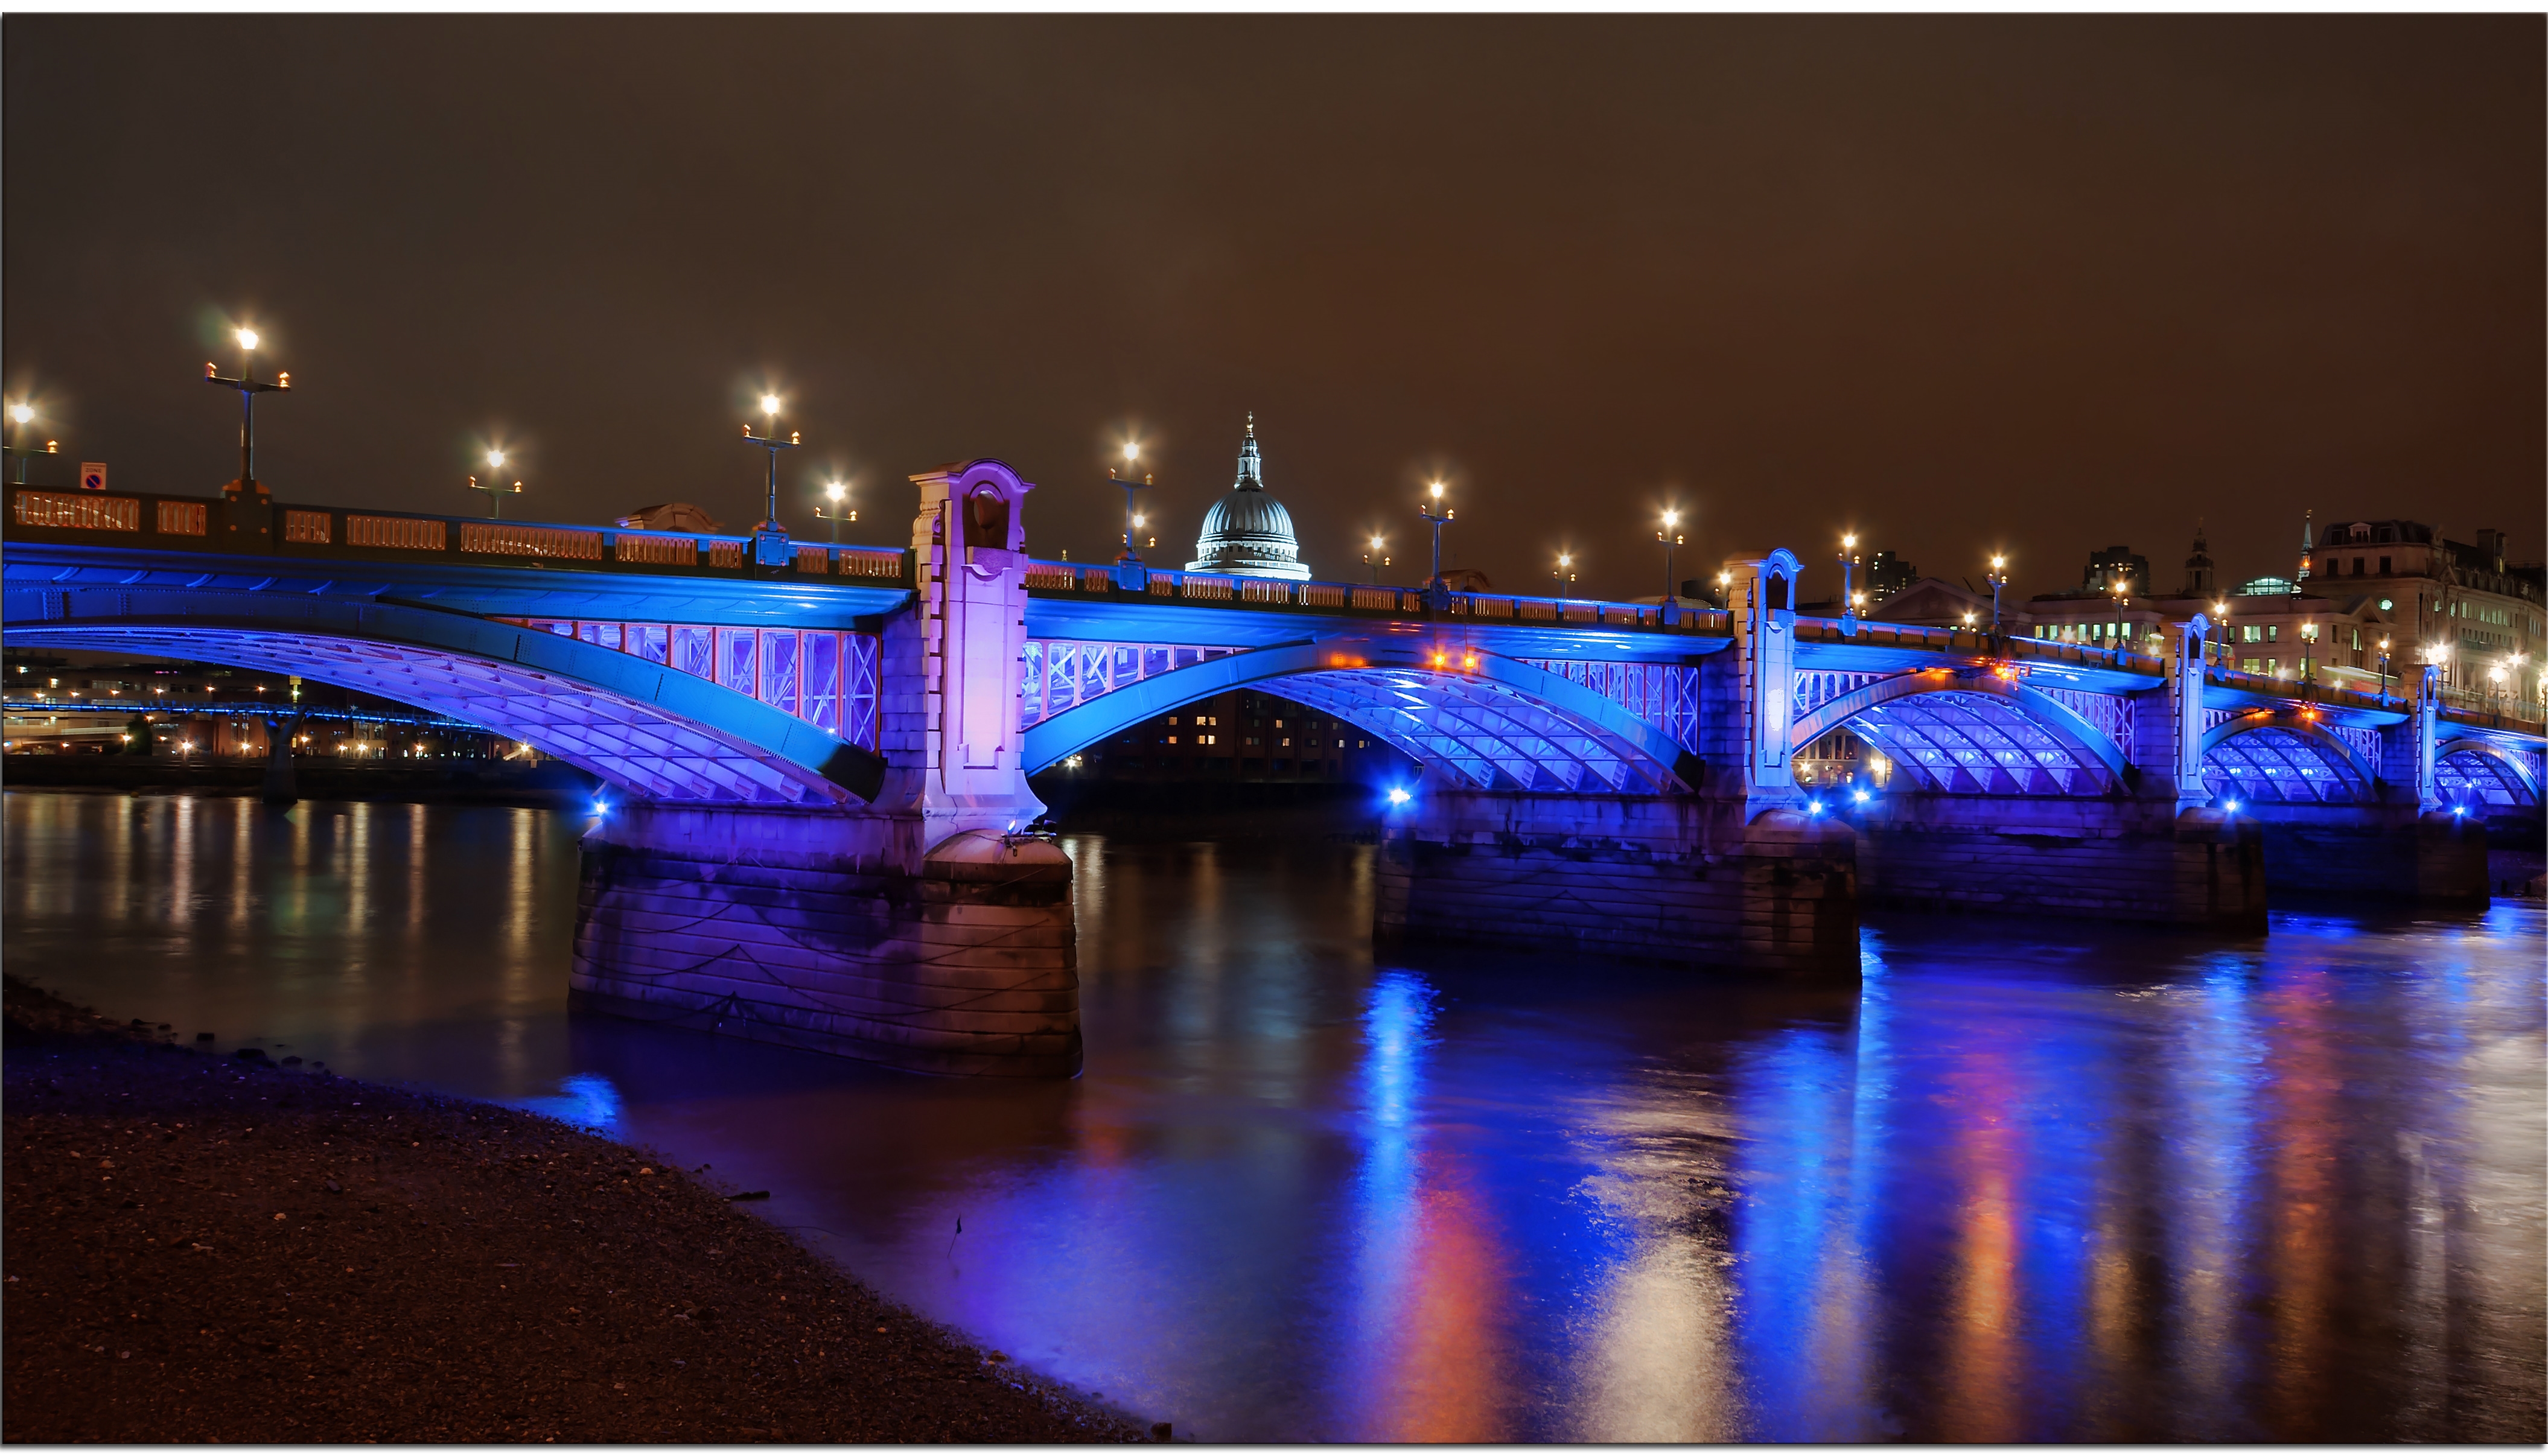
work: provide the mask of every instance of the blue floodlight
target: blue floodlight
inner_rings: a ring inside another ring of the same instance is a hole
[[[2224,807],[2225,811],[2233,814],[2238,810],[2238,801],[2234,799],[2225,800]]]
[[[1862,804],[1868,801],[1870,795],[1864,789],[1856,789],[1853,794],[1854,801]]]
[[[1411,796],[1408,790],[1402,786],[1393,786],[1388,789],[1386,797],[1392,807],[1402,807],[1410,801]]]
[[[1809,815],[1819,815],[1824,809],[1824,804],[1819,799],[1809,801]]]
[[[605,797],[596,795],[592,802],[592,812],[597,816],[606,816],[611,806]]]

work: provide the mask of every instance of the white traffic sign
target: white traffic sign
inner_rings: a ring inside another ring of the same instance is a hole
[[[102,492],[108,489],[107,464],[98,462],[86,462],[80,466],[80,490]]]

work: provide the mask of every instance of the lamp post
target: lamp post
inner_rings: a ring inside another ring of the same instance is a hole
[[[260,393],[289,392],[289,372],[279,374],[273,384],[257,383],[252,376],[252,354],[259,342],[259,334],[253,328],[239,327],[234,333],[241,355],[238,378],[229,379],[220,376],[216,364],[206,362],[206,382],[237,391],[242,399],[242,419],[240,431],[240,473],[237,480],[224,490],[226,496],[237,500],[250,494],[261,496],[266,494],[263,487],[255,480],[253,466],[253,400]]]
[[[1364,564],[1370,569],[1372,585],[1377,585],[1380,570],[1393,564],[1391,558],[1384,553],[1385,537],[1375,532],[1369,539],[1363,558]]]
[[[2230,670],[2233,665],[2233,645],[2229,621],[2230,603],[2226,597],[2213,602],[2213,625],[2218,629],[2219,641],[2217,651],[2221,667],[2225,670]]]
[[[2124,652],[2125,611],[2129,602],[2130,578],[2128,574],[2118,574],[2113,577],[2111,590],[2115,599],[2115,611],[2113,645],[2116,663],[2121,664]]]
[[[1665,590],[1662,597],[1661,619],[1667,624],[1677,623],[1678,587],[1674,579],[1673,562],[1676,547],[1685,543],[1685,537],[1678,528],[1680,513],[1677,509],[1667,508],[1662,513],[1662,528],[1657,531],[1656,538],[1664,546]]]
[[[468,488],[486,493],[490,500],[491,518],[500,519],[500,502],[503,496],[522,494],[524,484],[517,479],[508,487],[500,484],[500,478],[491,474],[483,485],[475,475],[468,478]],[[487,452],[486,460],[491,472],[501,468],[507,458],[502,448],[492,448]]]
[[[1446,485],[1437,479],[1429,485],[1429,500],[1419,502],[1419,513],[1431,524],[1432,544],[1432,570],[1426,586],[1428,597],[1440,605],[1447,605],[1448,590],[1441,573],[1441,528],[1454,518],[1455,510],[1442,503]]]
[[[2301,679],[2305,686],[2314,682],[2314,649],[2320,634],[2319,623],[2308,621],[2301,624],[2300,633],[2303,643],[2304,659],[2302,667]]]
[[[1578,578],[1571,553],[1562,550],[1557,557],[1552,576],[1559,589],[1558,594],[1562,597],[1567,594],[1565,589],[1575,583]]]
[[[2385,637],[2378,640],[2379,680],[2379,699],[2382,705],[2386,705],[2386,686],[2391,665],[2391,640]]]
[[[1144,523],[1144,516],[1136,508],[1136,493],[1150,488],[1154,478],[1145,472],[1138,482],[1131,478],[1131,471],[1138,459],[1139,449],[1138,442],[1129,441],[1122,447],[1125,463],[1121,476],[1111,466],[1109,472],[1110,481],[1125,491],[1125,524],[1123,534],[1123,550],[1117,565],[1134,566],[1140,564],[1137,548],[1137,532]]]
[[[2004,555],[1994,554],[1990,560],[1990,571],[1986,578],[1993,590],[1990,632],[1995,638],[2002,632],[2002,592],[2009,579],[2005,566],[2006,559]]]
[[[854,509],[844,511],[840,508],[847,500],[848,490],[847,484],[836,479],[827,483],[823,495],[833,507],[828,513],[819,505],[813,510],[817,519],[830,523],[832,544],[839,545],[839,526],[844,521],[856,522],[859,513]]]
[[[23,401],[8,407],[8,416],[14,428],[9,453],[15,457],[14,484],[22,486],[26,484],[27,459],[34,453],[58,454],[58,441],[47,440],[41,452],[29,449],[26,441],[27,427],[36,415],[32,405]]]
[[[1842,549],[1836,558],[1844,573],[1844,581],[1842,629],[1845,635],[1854,635],[1857,623],[1855,613],[1858,597],[1854,591],[1854,569],[1862,562],[1857,549],[1857,538],[1854,533],[1845,533],[1842,539]]]
[[[801,433],[791,430],[784,440],[778,439],[775,425],[782,402],[775,394],[765,394],[760,402],[769,422],[764,432],[756,435],[747,420],[742,433],[747,441],[764,447],[768,453],[767,517],[755,531],[757,564],[765,566],[784,565],[789,554],[786,533],[776,516],[776,459],[779,450],[798,447]]]

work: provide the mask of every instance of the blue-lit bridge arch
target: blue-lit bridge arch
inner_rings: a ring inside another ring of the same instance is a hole
[[[2435,786],[2442,799],[2483,815],[2537,816],[2541,807],[2536,756],[2477,738],[2460,738],[2443,743],[2435,758]]]
[[[10,591],[6,609],[11,644],[173,657],[297,676],[412,704],[522,743],[591,773],[623,795],[666,802],[814,806],[873,798],[881,783],[884,761],[795,716],[688,673],[536,628],[432,608],[297,592],[86,589]]]
[[[1846,734],[1882,755],[1909,779],[1913,789],[1942,793],[2100,797],[2125,791],[2129,759],[2116,735],[2049,690],[1984,670],[1933,670],[1888,675],[1834,675],[1837,688],[1795,719],[1793,740],[1805,754],[1831,735]]]
[[[2249,711],[2230,716],[2210,728],[2202,739],[2205,783],[2216,798],[2255,804],[2352,804],[2373,802],[2380,792],[2376,733],[2328,723],[2317,711],[2307,708]]]
[[[1484,652],[1333,640],[1223,653],[1133,679],[1045,716],[1029,710],[1024,767],[1032,774],[1160,714],[1236,688],[1256,688],[1338,718],[1464,784],[1479,788],[1606,793],[1681,792],[1697,786],[1698,761],[1682,742],[1602,693],[1532,664]]]

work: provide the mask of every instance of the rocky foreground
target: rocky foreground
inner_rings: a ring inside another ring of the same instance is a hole
[[[7,1047],[0,1065],[0,1176],[5,1178],[5,1242],[0,1251],[0,1439],[11,1441],[1080,1441],[1141,1438],[1127,1419],[1033,1380],[871,1293],[710,1188],[630,1148],[529,1114],[188,1050],[149,1028],[116,1027],[12,980],[6,988]]]

